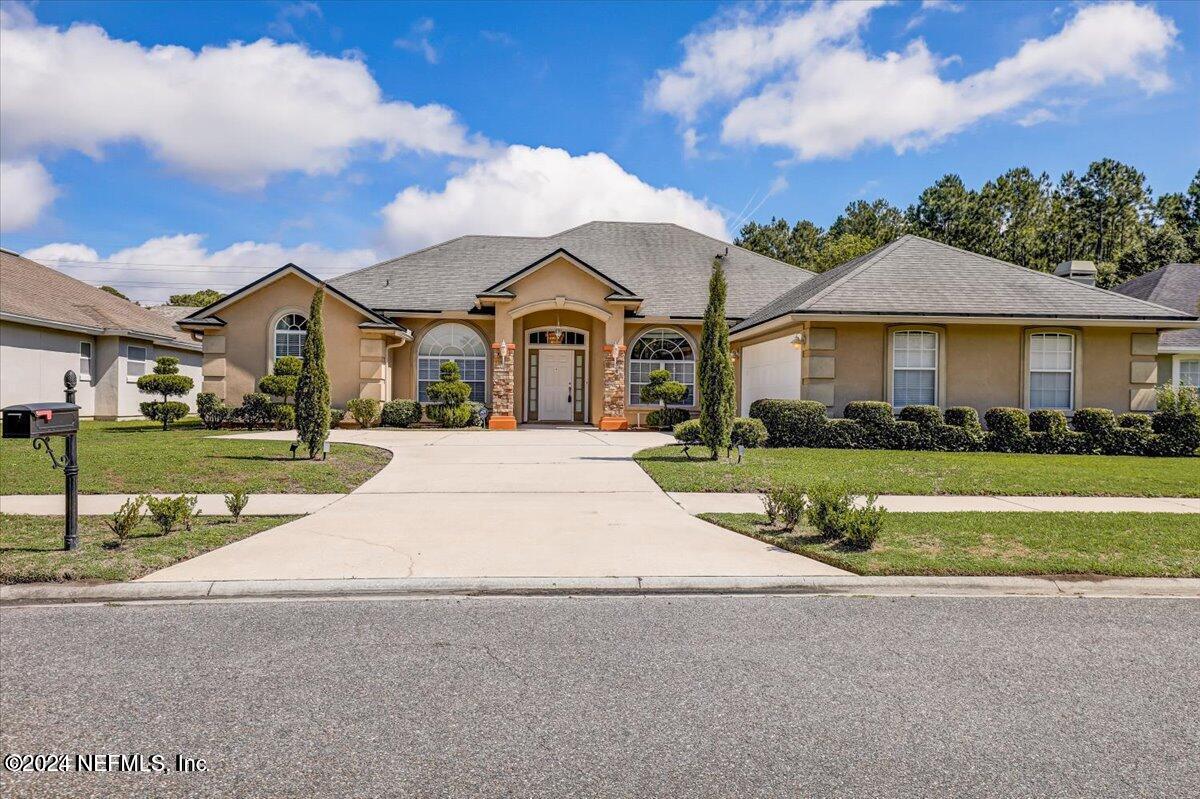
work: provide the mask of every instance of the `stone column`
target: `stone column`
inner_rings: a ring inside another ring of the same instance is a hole
[[[492,411],[488,421],[489,428],[495,430],[515,430],[517,423],[514,414],[514,382],[515,343],[502,342],[492,342]]]
[[[603,415],[599,423],[600,430],[627,430],[629,426],[625,413],[626,406],[625,401],[625,356],[626,346],[621,342],[604,345],[604,358]]]

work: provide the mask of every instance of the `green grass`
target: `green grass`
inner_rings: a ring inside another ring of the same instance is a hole
[[[1107,575],[1131,577],[1200,577],[1200,517],[1188,513],[961,512],[957,513],[887,513],[879,540],[870,551],[851,551],[825,541],[810,527],[787,532],[769,526],[764,514],[702,514],[699,518],[779,547],[861,575]]]
[[[760,490],[771,484],[808,484],[836,480],[854,493],[926,495],[990,495],[1139,496],[1200,496],[1200,458],[1159,458],[1123,456],[921,452],[878,450],[795,449],[789,448],[747,450],[743,464],[686,459],[677,445],[670,445],[637,452],[635,459],[664,490],[684,492],[747,492]]]
[[[80,546],[73,552],[62,551],[63,517],[16,515],[0,515],[0,584],[37,582],[82,581],[127,581],[220,547],[296,518],[292,516],[244,516],[236,525],[229,517],[202,517],[194,522],[192,531],[177,530],[163,537],[149,521],[144,520],[119,550],[106,548],[103,542],[115,539],[106,527],[102,516],[84,516],[79,519]]]
[[[157,492],[162,493],[226,493],[239,486],[249,493],[347,493],[383,468],[392,456],[384,449],[348,444],[333,444],[328,460],[291,459],[288,441],[231,440],[202,428],[197,420],[184,420],[167,432],[154,422],[81,422],[78,445],[80,470],[79,491],[88,494]],[[47,454],[34,450],[29,440],[0,440],[0,494],[53,494],[63,491],[63,473],[52,469]],[[56,454],[62,455],[63,439],[53,440]]]

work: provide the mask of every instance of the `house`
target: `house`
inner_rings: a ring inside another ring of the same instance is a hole
[[[1114,290],[1122,294],[1194,314],[1200,313],[1200,264],[1173,263],[1118,285]],[[1159,336],[1158,351],[1159,383],[1171,382],[1176,385],[1185,384],[1200,386],[1200,329],[1166,331]]]
[[[332,401],[341,406],[354,397],[425,399],[443,361],[455,360],[475,399],[492,406],[491,427],[511,428],[522,422],[583,422],[615,430],[643,423],[652,408],[639,398],[652,370],[666,369],[689,389],[683,406],[697,410],[696,361],[709,275],[715,258],[725,263],[741,411],[760,397],[817,399],[839,415],[851,399],[951,405],[1077,408],[1097,405],[1120,411],[1152,408],[1159,331],[1200,326],[1195,315],[1095,288],[1091,264],[1069,261],[1060,277],[1044,274],[909,235],[820,276],[669,223],[592,222],[548,237],[465,236],[335,278],[326,284],[325,323]],[[320,280],[290,263],[178,322],[204,338],[204,388],[236,405],[280,355],[298,354],[306,332],[308,304]]]
[[[140,417],[139,404],[152,398],[138,391],[136,377],[153,371],[155,357],[166,355],[180,359],[180,373],[192,377],[197,387],[183,400],[195,407],[195,394],[199,390],[202,356],[200,343],[166,317],[6,250],[0,250],[0,406],[33,401],[62,401],[64,373],[70,369],[78,373],[77,399],[83,416],[106,420]]]

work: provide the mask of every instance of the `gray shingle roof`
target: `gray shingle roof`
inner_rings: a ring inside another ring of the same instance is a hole
[[[1130,280],[1118,286],[1113,290],[1122,294],[1195,314],[1200,313],[1200,264],[1174,263],[1163,267]],[[1188,348],[1200,349],[1200,328],[1191,330],[1170,331],[1160,335],[1160,346],[1179,349]]]
[[[707,298],[707,284],[713,257],[729,250],[725,263],[729,286],[727,312],[731,318],[742,318],[784,292],[813,277],[809,272],[670,223],[593,222],[547,237],[465,236],[332,279],[330,284],[371,308],[393,310],[463,310],[472,308],[478,293],[561,248],[646,300],[639,311],[646,316],[702,317]]]
[[[976,316],[1063,318],[1104,318],[1142,320],[1189,319],[1196,315],[1089,286],[911,235],[906,236],[805,282],[763,307],[734,328],[740,331],[789,313],[937,316]]]

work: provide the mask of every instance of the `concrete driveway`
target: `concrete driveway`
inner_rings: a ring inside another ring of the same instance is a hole
[[[146,576],[145,581],[414,577],[537,577],[845,574],[839,570],[697,520],[664,494],[631,458],[635,451],[669,441],[665,434],[526,427],[513,432],[410,430],[335,431],[333,440],[384,447],[393,452],[393,460],[377,475],[345,497],[308,516]],[[263,433],[247,437],[289,439],[288,433]]]

